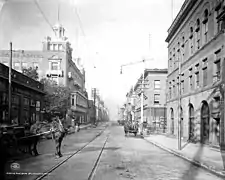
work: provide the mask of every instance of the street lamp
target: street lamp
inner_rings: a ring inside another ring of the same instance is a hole
[[[141,81],[141,135],[143,135],[143,130],[144,114],[144,88],[145,82],[144,84],[145,79],[144,74],[145,76],[145,67],[144,65],[143,72],[143,73]],[[145,62],[148,61],[153,61],[154,59],[152,58],[150,59],[143,59],[142,61],[134,62],[122,65],[121,64],[120,74],[122,74],[122,67],[136,64],[140,63],[144,63],[145,66]]]

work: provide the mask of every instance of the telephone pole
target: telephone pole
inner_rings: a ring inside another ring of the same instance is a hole
[[[179,65],[178,70],[178,150],[181,150],[181,59],[179,59],[178,62],[178,67]]]
[[[96,122],[96,105],[95,107],[96,103],[96,88],[93,89],[94,99],[94,125]]]
[[[9,78],[8,83],[8,120],[11,125],[11,76],[12,72],[11,74],[12,68],[12,42],[10,42],[10,55],[9,64],[9,68],[8,72],[9,70],[9,75],[8,80]]]

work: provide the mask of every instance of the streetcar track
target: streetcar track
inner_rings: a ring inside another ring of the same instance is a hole
[[[88,178],[88,180],[93,180],[94,176],[99,165],[100,161],[103,151],[104,150],[109,137],[109,134],[108,134],[106,139],[102,147],[97,159],[94,165],[94,167],[93,167],[91,172]]]
[[[34,179],[36,180],[40,180],[47,176],[52,172],[58,168],[74,156],[79,153],[91,143],[95,140],[105,131],[108,126],[108,124],[101,132],[96,135],[93,139],[83,146],[70,155],[62,161],[58,163],[52,167],[48,170],[46,171],[41,175]]]

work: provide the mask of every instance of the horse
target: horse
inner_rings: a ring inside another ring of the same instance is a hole
[[[67,131],[66,130],[63,125],[60,119],[59,118],[58,116],[55,120],[54,119],[51,125],[51,129],[50,130],[52,134],[52,139],[54,139],[56,148],[56,152],[55,153],[56,157],[62,157],[61,150],[61,145],[63,140],[65,136]]]

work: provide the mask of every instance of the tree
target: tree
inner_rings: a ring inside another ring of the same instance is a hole
[[[44,90],[46,94],[45,97],[45,106],[46,112],[51,114],[56,113],[58,113],[64,116],[69,108],[70,106],[70,96],[71,92],[70,88],[60,85],[56,85],[58,84],[54,81],[49,79],[43,78],[40,82],[44,84]]]
[[[23,73],[23,74],[35,80],[38,80],[39,78],[38,71],[37,73],[38,68],[34,68],[30,67],[26,69],[25,67],[22,71]]]

